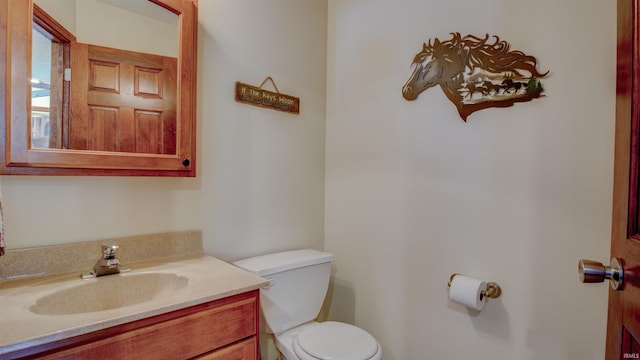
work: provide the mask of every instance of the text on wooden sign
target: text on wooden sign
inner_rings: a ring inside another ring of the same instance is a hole
[[[252,85],[236,82],[236,86],[235,97],[236,101],[258,106],[286,112],[298,114],[299,112],[300,102],[299,98],[277,92],[268,91]]]

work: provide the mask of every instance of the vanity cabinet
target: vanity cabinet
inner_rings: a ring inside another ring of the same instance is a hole
[[[10,358],[43,359],[150,359],[154,360],[161,359],[259,360],[259,290],[253,290],[245,293],[139,320],[27,349],[17,354],[8,354]]]

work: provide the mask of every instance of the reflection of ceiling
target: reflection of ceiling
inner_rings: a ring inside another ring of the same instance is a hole
[[[168,23],[177,25],[178,21],[178,16],[175,14],[147,0],[134,1],[130,0],[97,0],[106,4],[124,9],[142,15],[160,20]]]

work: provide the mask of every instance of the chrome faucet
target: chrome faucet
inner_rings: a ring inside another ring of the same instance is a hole
[[[84,279],[119,273],[122,272],[129,271],[129,269],[122,267],[119,261],[116,257],[119,246],[114,243],[106,243],[102,245],[102,256],[96,263],[91,271],[82,273],[82,278]]]

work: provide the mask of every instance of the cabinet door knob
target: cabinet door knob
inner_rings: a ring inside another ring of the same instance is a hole
[[[189,166],[190,164],[190,160],[188,159],[184,159],[182,163],[184,167],[185,166]]]

